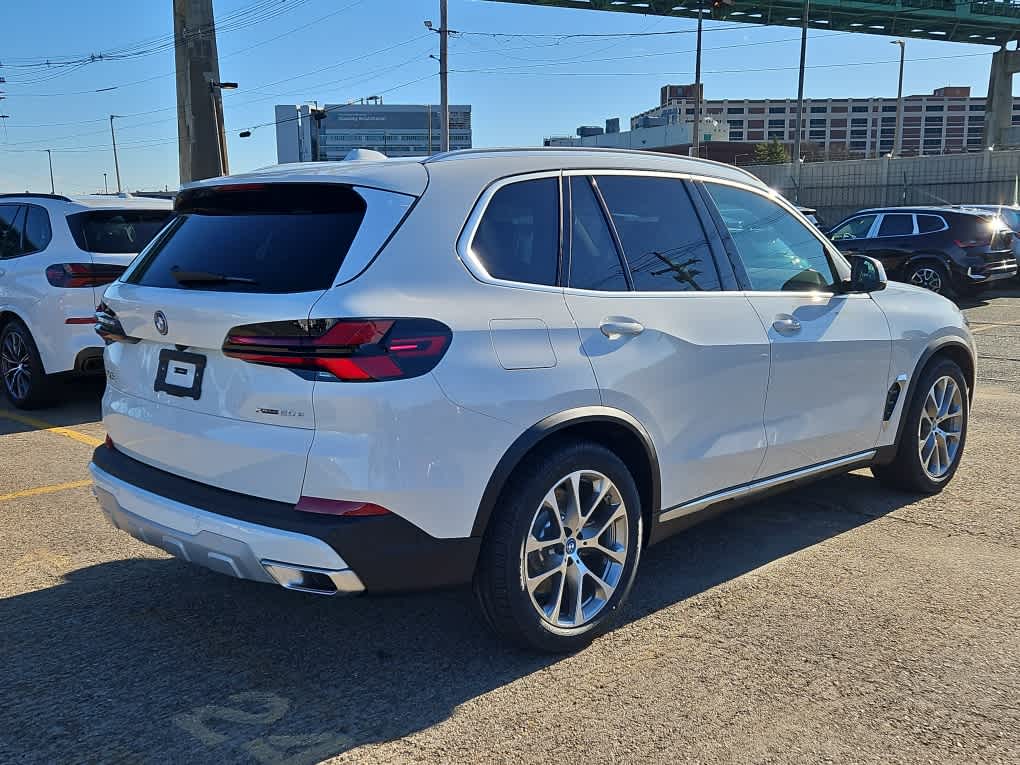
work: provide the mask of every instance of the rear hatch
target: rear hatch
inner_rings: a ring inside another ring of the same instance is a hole
[[[120,276],[139,252],[143,250],[173,215],[173,211],[168,209],[141,209],[134,208],[90,210],[70,215],[67,222],[77,247],[89,256],[90,276],[84,277],[93,287],[93,306],[98,304],[108,284]]]
[[[259,364],[258,348],[270,347],[282,336],[312,335],[317,328],[307,320],[313,305],[334,284],[345,259],[368,262],[364,249],[376,252],[413,202],[410,196],[338,184],[269,183],[197,188],[179,195],[175,218],[124,276],[106,291],[100,324],[126,340],[112,342],[106,353],[109,382],[105,413],[107,429],[116,446],[137,459],[185,477],[230,490],[282,501],[298,500],[315,421],[313,408],[314,370]],[[231,348],[258,341],[254,352],[226,354],[223,349],[229,338]],[[377,204],[380,194],[387,194],[387,204]]]
[[[1014,234],[1002,218],[994,215],[973,215],[963,217],[958,225],[953,230],[956,244],[965,250],[968,254],[980,256],[986,263],[999,262],[1012,256]]]

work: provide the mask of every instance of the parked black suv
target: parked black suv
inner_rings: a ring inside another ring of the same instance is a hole
[[[860,254],[880,259],[891,279],[923,286],[941,294],[975,295],[993,281],[1010,278],[1017,273],[1017,261],[1013,251],[1013,233],[995,214],[987,211],[941,207],[889,207],[861,211],[835,225],[827,234],[844,254]]]

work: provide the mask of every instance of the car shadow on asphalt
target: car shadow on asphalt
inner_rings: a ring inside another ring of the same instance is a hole
[[[0,600],[0,693],[7,702],[0,709],[0,761],[242,761],[312,763],[365,744],[394,740],[444,721],[462,704],[556,663],[560,658],[512,650],[492,637],[474,615],[469,592],[452,591],[405,596],[329,599],[231,579],[171,559],[133,558],[71,571],[55,586]],[[646,551],[632,596],[620,619],[626,624],[867,523],[917,499],[913,495],[892,493],[864,474],[850,474],[742,508],[691,529]]]
[[[106,380],[101,376],[75,377],[56,377],[53,383],[53,405],[37,409],[25,411],[13,407],[0,388],[0,434],[30,431],[36,428],[26,423],[3,417],[6,413],[48,423],[53,426],[70,427],[81,424],[98,422],[101,418],[101,401]]]

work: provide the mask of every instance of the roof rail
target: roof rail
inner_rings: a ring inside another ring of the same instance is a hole
[[[456,157],[490,153],[537,152],[566,152],[620,154],[630,154],[642,156],[652,156],[725,166],[733,169],[757,181],[761,180],[748,170],[734,165],[709,159],[665,152],[626,148],[577,146],[544,146],[540,147],[504,147],[459,149],[435,154],[422,161],[424,164]]]
[[[22,197],[43,198],[52,199],[62,201],[72,202],[73,200],[66,196],[57,194],[53,194],[33,192],[13,193],[7,192],[9,193],[0,193],[0,198]]]

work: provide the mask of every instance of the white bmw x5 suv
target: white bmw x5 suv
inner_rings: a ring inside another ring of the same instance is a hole
[[[178,195],[175,218],[106,293],[96,328],[107,341],[104,419],[110,438],[95,452],[91,469],[102,510],[119,529],[188,561],[228,574],[313,593],[383,592],[473,583],[486,621],[515,642],[549,651],[576,650],[608,627],[634,582],[641,550],[720,508],[829,474],[869,466],[882,481],[921,492],[939,492],[953,476],[963,451],[974,380],[974,345],[962,315],[950,301],[919,288],[887,283],[880,264],[862,257],[848,261],[789,204],[750,175],[727,165],[639,152],[550,149],[452,152],[434,158],[292,165],[196,183]]]
[[[52,378],[58,374],[101,374],[103,346],[93,331],[96,307],[107,284],[116,279],[173,214],[169,200],[119,195],[98,195],[71,197],[53,194],[0,194],[0,378],[6,398],[17,408],[28,409],[47,405],[53,397]]]

